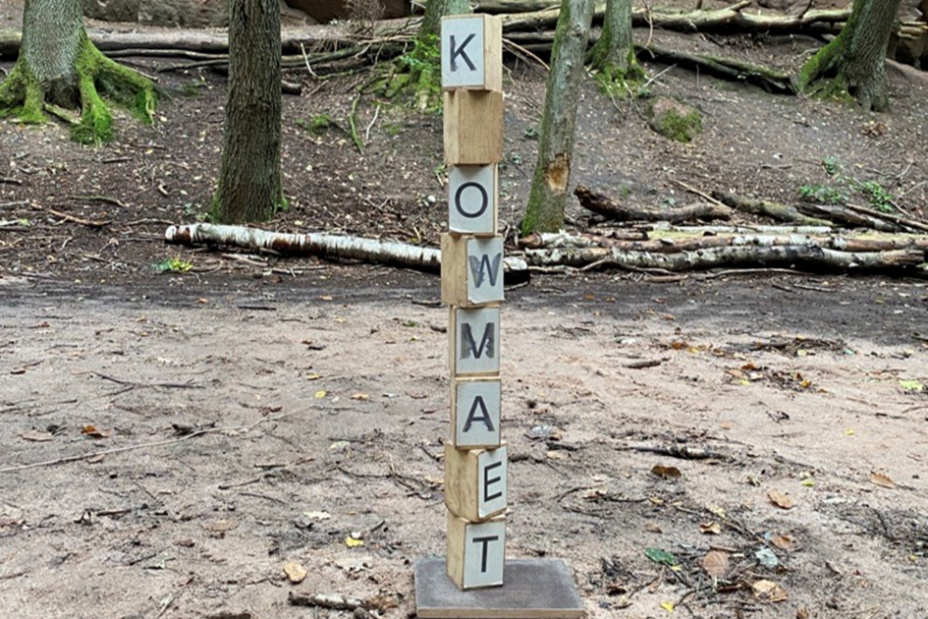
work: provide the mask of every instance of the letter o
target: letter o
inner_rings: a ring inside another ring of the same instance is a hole
[[[469,218],[476,218],[482,216],[486,211],[489,205],[489,196],[485,188],[477,182],[465,182],[457,190],[455,194],[454,201],[456,210],[463,216]],[[461,202],[463,193],[468,187],[473,187],[480,191],[482,199],[482,203],[479,209],[475,212],[469,212],[465,210]]]

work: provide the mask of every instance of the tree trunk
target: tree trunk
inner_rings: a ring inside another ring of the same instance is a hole
[[[565,210],[575,138],[576,118],[584,69],[584,59],[593,11],[593,0],[563,0],[552,52],[552,65],[547,81],[545,107],[541,127],[537,162],[522,228],[522,234],[527,235],[535,231],[552,232],[563,227]]]
[[[73,128],[72,136],[80,142],[95,143],[112,139],[112,117],[99,94],[108,94],[127,106],[134,107],[137,115],[150,122],[156,96],[153,84],[135,72],[125,68],[106,58],[89,40],[83,26],[80,0],[26,0],[23,16],[23,32],[19,58],[8,78],[0,86],[0,117],[14,115],[23,123],[45,123],[44,107],[46,103],[70,109],[81,108],[82,121]]]
[[[468,13],[470,12],[469,0],[427,0],[426,4],[424,17],[420,28],[419,37],[421,41],[429,37],[438,37],[440,33],[441,18],[448,15],[454,15]]]
[[[900,0],[858,0],[854,5],[848,22],[837,37],[808,60],[801,70],[798,79],[798,87],[805,92],[819,91],[826,95],[845,94],[855,98],[866,110],[887,111],[889,104],[889,96],[885,73],[885,58]],[[833,80],[822,88],[819,81]]]
[[[606,93],[623,94],[628,82],[643,79],[645,75],[637,60],[632,37],[632,0],[608,0],[605,13],[602,31],[599,39],[590,51],[589,60],[591,67],[598,71],[597,80]]]
[[[268,220],[284,204],[281,185],[280,157],[281,145],[281,89],[280,11],[277,0],[231,0],[229,38],[230,45],[229,84],[225,123],[222,163],[214,210],[218,220],[227,223],[239,223]]]

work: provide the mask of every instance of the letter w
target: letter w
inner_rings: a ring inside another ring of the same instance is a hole
[[[470,324],[466,323],[462,325],[461,345],[461,358],[467,359],[472,357],[478,359],[482,357],[485,352],[488,358],[494,357],[495,343],[495,325],[492,323],[488,323],[485,328],[479,347],[476,342]]]
[[[469,257],[469,263],[476,287],[482,286],[486,275],[488,275],[491,287],[496,285],[502,258],[502,253],[495,255],[491,261],[489,255],[483,255],[479,257],[473,256]]]

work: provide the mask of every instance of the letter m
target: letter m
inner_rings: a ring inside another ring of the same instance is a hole
[[[494,357],[495,351],[495,325],[489,322],[485,327],[479,346],[476,341],[470,324],[464,322],[462,329],[460,347],[460,354],[462,359],[474,358],[479,360],[486,352],[486,356],[490,358]]]

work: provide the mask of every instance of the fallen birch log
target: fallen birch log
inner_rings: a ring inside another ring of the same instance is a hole
[[[912,274],[919,273],[916,267],[925,261],[925,251],[910,249],[876,252],[849,252],[825,248],[815,245],[790,245],[768,246],[743,245],[719,247],[669,253],[655,253],[617,248],[605,248],[531,249],[524,252],[528,264],[533,267],[568,266],[578,268],[661,269],[674,272],[720,268],[755,267],[785,267],[794,269],[863,272],[898,270],[909,267]]]
[[[928,237],[921,235],[903,235],[886,238],[864,238],[834,235],[822,236],[798,234],[751,234],[704,236],[695,233],[688,237],[660,238],[645,240],[625,240],[590,234],[572,234],[561,232],[557,233],[537,233],[529,239],[529,244],[524,245],[520,239],[520,246],[536,249],[571,249],[592,248],[615,249],[621,251],[638,251],[658,254],[665,253],[688,252],[721,247],[754,247],[803,246],[820,247],[848,252],[875,252],[899,250],[915,250],[923,253],[928,252]]]
[[[894,223],[838,205],[829,205],[814,203],[801,203],[797,208],[799,212],[815,218],[827,219],[839,224],[847,226],[867,228],[884,232],[896,232],[900,230],[900,226]]]
[[[441,251],[435,248],[416,246],[404,243],[321,233],[295,234],[283,233],[247,227],[209,224],[190,224],[192,225],[170,226],[165,233],[165,242],[188,245],[209,244],[246,248],[254,251],[269,250],[285,255],[298,256],[318,256],[329,259],[347,259],[436,273],[440,272],[441,262]],[[506,282],[528,280],[528,268],[524,260],[516,257],[505,257],[503,263]]]
[[[713,191],[712,196],[726,205],[739,211],[754,215],[768,217],[777,221],[794,223],[802,225],[823,226],[834,227],[834,222],[824,219],[816,218],[804,215],[793,206],[769,201],[747,198],[733,193],[722,191]]]
[[[751,5],[751,1],[745,0],[729,7],[709,10],[700,9],[684,11],[638,8],[633,10],[632,19],[634,27],[650,28],[689,32],[794,34],[821,34],[825,25],[825,32],[839,30],[851,15],[851,9],[811,10],[799,15],[786,15],[779,13],[747,13],[742,10]],[[556,24],[560,8],[556,7],[533,12],[501,16],[504,32],[550,29]],[[605,3],[596,3],[593,22],[601,23],[605,10]]]
[[[593,191],[583,185],[578,185],[574,192],[583,208],[616,221],[664,221],[674,223],[704,219],[713,220],[717,219],[728,220],[731,216],[731,209],[713,204],[699,203],[686,207],[670,209],[661,211],[640,209],[618,203],[601,193]]]

